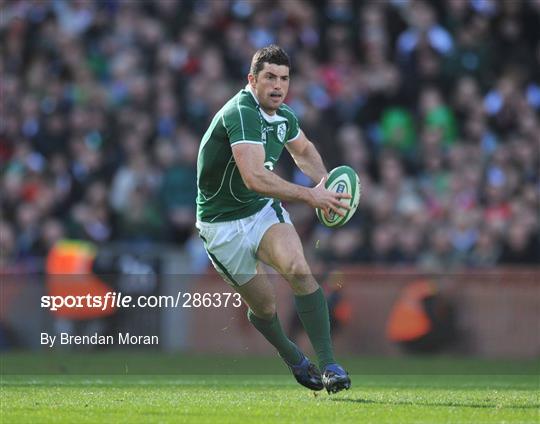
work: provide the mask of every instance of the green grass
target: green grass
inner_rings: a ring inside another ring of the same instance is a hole
[[[164,355],[156,353],[131,354],[117,353],[45,355],[13,354],[2,356],[1,413],[0,422],[70,422],[85,423],[118,422],[135,423],[160,422],[226,423],[230,422],[279,423],[297,422],[322,423],[540,423],[540,412],[538,362],[509,362],[440,358],[385,360],[378,359],[352,358],[342,361],[353,373],[353,386],[351,390],[330,396],[321,391],[316,395],[296,384],[276,358],[236,358]],[[216,362],[220,365],[222,373],[214,376]],[[198,375],[186,374],[190,366]],[[108,373],[94,374],[105,369]],[[248,373],[242,364],[248,364]]]

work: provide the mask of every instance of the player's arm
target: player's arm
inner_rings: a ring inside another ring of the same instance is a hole
[[[313,143],[306,137],[303,131],[299,130],[299,134],[297,138],[287,143],[286,146],[294,161],[300,170],[315,182],[319,182],[322,178],[328,174],[321,157]]]
[[[310,188],[305,187],[288,182],[275,174],[264,167],[265,152],[263,145],[248,143],[240,143],[232,146],[232,149],[235,161],[246,187],[265,196],[278,198],[284,201],[299,201],[304,202],[315,208],[319,208],[327,213],[331,210],[341,216],[345,215],[343,211],[344,206],[339,200],[343,198],[350,198],[350,195],[342,193],[336,193],[325,189],[324,184],[326,180],[326,175],[322,178],[320,182],[316,187]]]

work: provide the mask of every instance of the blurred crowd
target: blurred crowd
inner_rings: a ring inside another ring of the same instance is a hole
[[[487,267],[497,264],[533,264],[539,261],[540,41],[540,0],[390,0],[360,1],[154,0],[12,0],[0,2],[0,58],[2,117],[0,121],[1,205],[0,228],[1,266],[42,257],[57,240],[67,237],[89,240],[99,245],[117,241],[136,243],[166,242],[181,245],[195,236],[196,159],[199,141],[213,114],[245,83],[251,57],[256,49],[275,42],[287,50],[292,59],[292,79],[287,103],[297,112],[305,134],[315,142],[329,168],[346,163],[358,170],[363,188],[359,211],[350,224],[339,230],[329,230],[317,224],[313,211],[303,205],[287,204],[310,256],[328,263],[400,264],[447,270],[462,267]],[[300,184],[309,183],[287,157],[276,172]]]

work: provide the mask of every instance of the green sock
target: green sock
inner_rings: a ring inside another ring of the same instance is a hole
[[[328,306],[325,297],[320,287],[313,293],[306,295],[295,296],[295,301],[297,312],[319,360],[319,364],[321,372],[327,364],[336,363],[333,354],[331,337],[330,336],[330,327]]]
[[[299,364],[302,358],[300,351],[296,345],[285,335],[282,328],[277,314],[276,313],[270,321],[259,318],[249,308],[248,313],[248,319],[255,327],[277,350],[282,358],[283,358],[289,363],[293,365]]]

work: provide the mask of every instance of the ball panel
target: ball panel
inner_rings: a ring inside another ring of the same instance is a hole
[[[344,174],[343,175],[335,179],[333,183],[329,185],[328,189],[340,193],[352,193],[352,185],[348,175]],[[346,222],[351,211],[347,210],[345,217],[341,217],[332,211],[330,213],[330,222],[336,222],[342,220]],[[340,202],[348,206],[352,206],[351,205],[350,199],[342,199]]]
[[[354,214],[358,206],[361,188],[358,176],[354,170],[347,166],[340,166],[330,171],[325,187],[329,190],[351,194],[351,199],[343,199],[342,203],[346,204],[352,208],[347,211],[344,217],[342,217],[332,212],[329,220],[325,218],[323,211],[316,209],[316,215],[322,224],[330,228],[337,228],[347,223]]]

